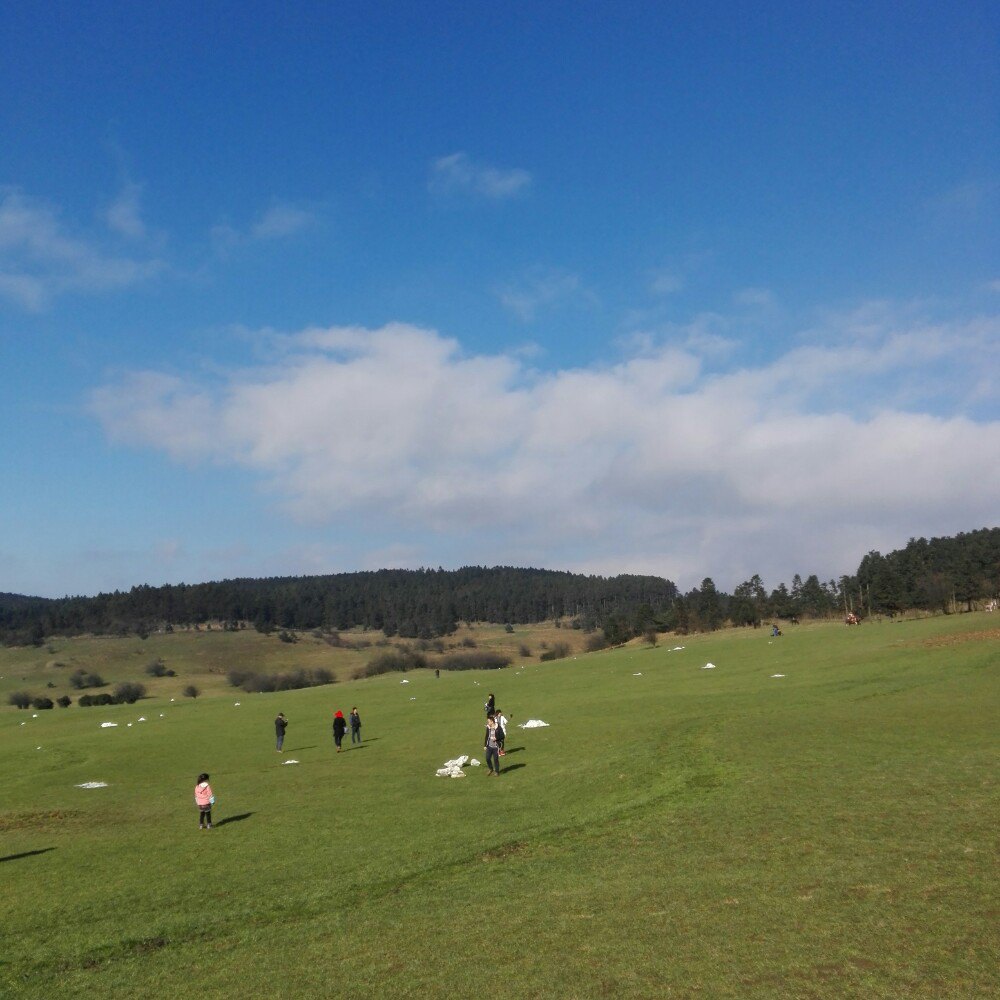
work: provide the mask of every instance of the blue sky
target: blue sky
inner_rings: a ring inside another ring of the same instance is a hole
[[[0,481],[0,590],[54,596],[168,582],[399,566],[530,565],[601,573],[652,572],[693,587],[707,574],[727,589],[758,571],[770,588],[794,575],[850,573],[867,550],[998,523],[1000,488],[1000,258],[1000,48],[995,4],[889,4],[421,3],[82,5],[10,2],[0,12],[0,408],[6,462]]]

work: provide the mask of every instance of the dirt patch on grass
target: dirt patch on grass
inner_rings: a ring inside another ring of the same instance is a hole
[[[518,841],[502,845],[492,850],[484,852],[481,856],[483,861],[487,862],[500,861],[506,860],[526,849],[527,845],[525,842]]]
[[[51,811],[31,811],[0,814],[0,832],[7,832],[21,830],[48,830],[79,821],[86,814],[76,810],[55,810]]]
[[[921,640],[920,645],[931,648],[952,646],[970,642],[993,641],[1000,641],[1000,628],[946,636],[942,636]]]

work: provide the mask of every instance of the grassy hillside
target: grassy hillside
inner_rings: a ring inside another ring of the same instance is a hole
[[[330,996],[346,990],[375,997],[479,996],[488,972],[508,997],[979,997],[998,993],[997,785],[1000,631],[989,614],[880,625],[802,626],[773,641],[763,630],[726,632],[481,674],[416,672],[290,693],[236,696],[220,682],[210,697],[170,702],[167,690],[134,706],[0,713],[0,749],[7,768],[0,814],[0,992],[14,996]],[[90,641],[109,675],[160,654],[172,666],[247,655],[264,639],[236,633],[225,656],[207,652],[216,635]],[[511,731],[504,775],[490,780],[476,767],[460,780],[433,776],[445,760],[466,752],[482,759],[481,706],[489,687],[516,723],[541,717],[550,728]],[[74,648],[3,652],[4,691],[16,671],[65,671],[41,661],[85,653]],[[332,752],[330,714],[357,704],[367,742],[338,756]],[[217,791],[216,830],[200,833],[192,800],[194,777],[204,768]],[[274,751],[272,719],[279,709],[290,718],[284,759]],[[301,660],[309,645],[265,648]],[[106,789],[77,789],[85,781],[106,781]],[[524,641],[495,629],[496,642]]]

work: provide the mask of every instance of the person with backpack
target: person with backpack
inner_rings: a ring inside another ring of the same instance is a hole
[[[275,720],[276,746],[277,752],[282,752],[285,733],[288,723],[288,721],[282,712],[279,712]]]
[[[505,737],[508,726],[508,721],[500,708],[494,709],[494,717],[496,724],[496,733],[498,748],[498,756],[505,756]]]
[[[337,753],[340,753],[342,748],[342,742],[347,726],[346,721],[341,710],[337,710],[333,722],[333,736],[337,749]]]
[[[488,776],[500,775],[499,753],[499,748],[497,740],[497,724],[492,709],[487,715],[484,743],[484,751],[488,768]]]
[[[215,797],[209,782],[209,773],[202,773],[198,776],[194,794],[195,802],[199,812],[199,829],[212,829],[212,807],[215,802]]]

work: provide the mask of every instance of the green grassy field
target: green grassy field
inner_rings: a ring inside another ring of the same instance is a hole
[[[965,615],[849,629],[831,624],[803,625],[772,641],[765,631],[734,630],[483,674],[416,672],[289,693],[246,695],[216,684],[197,702],[175,696],[165,685],[137,705],[33,712],[0,709],[4,777],[0,814],[0,995],[16,997],[358,996],[371,997],[680,997],[979,998],[1000,994],[997,867],[1000,631],[994,615]],[[175,687],[198,680],[193,664],[217,636],[185,634],[138,640],[56,640],[55,650],[0,650],[3,695],[66,669],[48,663],[83,656],[84,642],[118,644],[141,664],[158,655],[180,668]],[[465,752],[482,760],[482,704],[489,689],[513,719],[503,776],[491,780],[477,767],[460,780],[434,777],[442,762]],[[356,704],[364,721],[362,747],[333,754],[329,717]],[[213,776],[216,830],[199,832],[191,791],[201,769]],[[284,765],[274,749],[272,719],[280,709],[290,718]],[[267,647],[301,665],[305,646]],[[551,727],[521,731],[516,723],[543,718]],[[106,781],[106,789],[77,789],[85,781]]]

